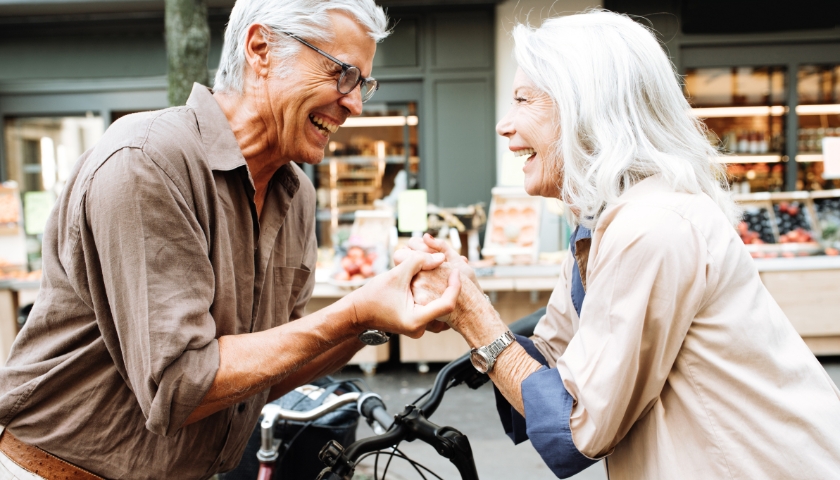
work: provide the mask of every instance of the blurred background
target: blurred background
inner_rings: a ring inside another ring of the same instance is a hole
[[[524,195],[521,167],[493,128],[509,107],[515,65],[509,31],[517,21],[538,25],[543,18],[600,7],[628,14],[655,31],[680,75],[693,112],[707,124],[709,141],[722,151],[733,195],[745,208],[744,222],[737,229],[756,260],[762,279],[814,353],[829,364],[840,351],[840,258],[840,1],[806,0],[791,2],[700,0],[414,0],[379,0],[394,22],[394,33],[377,48],[373,74],[382,84],[359,118],[350,119],[331,139],[321,165],[303,167],[317,188],[319,261],[310,312],[333,302],[389,265],[391,252],[413,235],[428,232],[448,240],[470,258],[501,316],[510,322],[545,305],[565,255],[570,229],[560,202]],[[218,64],[224,28],[234,0],[0,0],[0,339],[1,363],[39,290],[43,226],[79,155],[93,146],[112,122],[132,113],[183,104],[194,81],[209,85]],[[416,340],[401,338],[384,346],[366,348],[354,360],[364,373],[427,371],[462,354],[467,346],[455,333]]]

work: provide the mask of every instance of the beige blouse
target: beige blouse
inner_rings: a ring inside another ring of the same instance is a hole
[[[657,176],[637,183],[602,213],[593,232],[590,247],[577,245],[586,294],[580,317],[575,313],[570,294],[573,257],[567,260],[544,317],[536,328],[534,342],[552,368],[556,366],[568,391],[576,399],[569,421],[574,443],[586,457],[606,457],[609,479],[817,479],[840,478],[840,393],[761,282],[756,266],[733,228],[706,194],[677,193]]]

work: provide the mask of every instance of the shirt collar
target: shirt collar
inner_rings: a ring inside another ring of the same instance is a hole
[[[192,91],[186,104],[194,110],[203,144],[208,155],[208,162],[212,170],[229,171],[247,165],[227,118],[221,108],[213,97],[210,89],[195,82]]]
[[[218,103],[214,98],[210,89],[198,83],[195,83],[186,104],[194,110],[203,144],[208,157],[208,162],[212,170],[219,171],[230,171],[247,165],[235,136],[225,115]],[[279,168],[272,178],[272,182],[276,182],[283,186],[290,196],[294,196],[298,189],[300,184],[296,171],[289,163]]]

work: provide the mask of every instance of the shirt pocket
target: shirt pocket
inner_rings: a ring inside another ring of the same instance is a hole
[[[306,284],[311,274],[310,270],[303,266],[301,268],[285,267],[275,267],[274,272],[274,282],[275,304],[273,324],[275,326],[281,325],[287,323],[302,290]]]

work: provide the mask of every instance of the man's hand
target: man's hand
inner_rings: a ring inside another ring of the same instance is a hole
[[[418,272],[438,269],[445,259],[444,253],[427,253],[409,250],[406,254],[402,255],[400,264],[391,270],[375,277],[364,286],[347,297],[352,301],[355,312],[356,324],[362,329],[377,329],[418,339],[426,330],[437,332],[446,328],[441,322],[436,322],[435,319],[448,314],[455,308],[461,286],[460,278],[457,270],[452,270],[435,299],[424,298],[422,303],[416,301],[411,289],[412,280]]]
[[[443,253],[447,263],[457,268],[461,273],[481,290],[474,271],[469,265],[466,257],[459,255],[446,241],[433,238],[430,234],[426,234],[421,238],[412,238],[408,243],[407,248],[398,249],[394,254],[394,261],[397,266],[409,255],[411,251],[416,251],[428,253]]]

